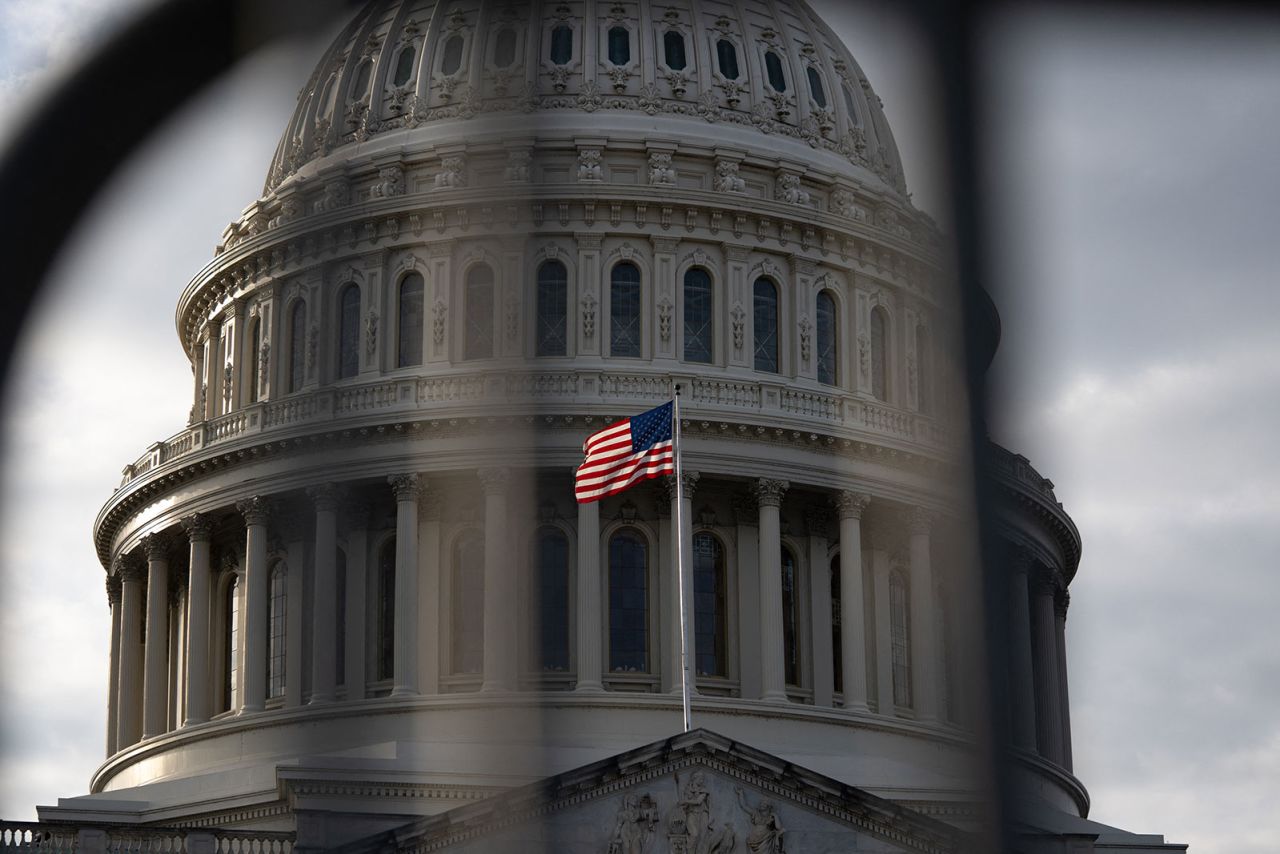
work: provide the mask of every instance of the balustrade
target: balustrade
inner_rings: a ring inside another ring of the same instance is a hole
[[[71,854],[76,851],[85,854],[187,854],[194,851],[212,851],[216,854],[291,854],[296,836],[290,832],[238,830],[201,830],[182,828],[105,826],[4,821],[0,823],[0,852],[39,852],[43,854]]]

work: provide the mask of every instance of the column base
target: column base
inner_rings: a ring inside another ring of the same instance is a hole
[[[419,692],[413,688],[405,686],[398,686],[393,689],[389,696],[392,697],[399,697],[418,696]]]
[[[335,697],[327,694],[317,694],[313,693],[305,705],[309,706],[316,705],[322,705],[331,703],[335,701]]]
[[[763,694],[760,699],[766,702],[784,703],[785,704],[790,703],[790,699],[785,692],[771,691]]]
[[[182,727],[187,727],[202,724],[208,721],[208,717],[194,717],[183,720]]]
[[[602,683],[598,681],[590,682],[579,681],[575,686],[574,693],[589,693],[593,694],[600,693],[606,693]]]
[[[865,703],[853,703],[844,705],[841,707],[846,711],[857,714],[870,714],[870,707]]]

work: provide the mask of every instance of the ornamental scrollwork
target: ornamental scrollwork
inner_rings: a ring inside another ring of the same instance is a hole
[[[648,164],[649,168],[648,178],[650,186],[673,186],[676,182],[676,173],[672,165],[672,155],[668,152],[652,152],[649,156]]]
[[[603,180],[602,165],[601,167],[602,154],[599,148],[586,148],[579,151],[578,160],[577,178],[579,182],[598,182]]]
[[[584,338],[589,339],[594,337],[596,322],[596,312],[598,304],[598,299],[592,291],[587,291],[581,299],[583,332]]]
[[[665,342],[670,340],[674,306],[672,302],[669,298],[664,296],[659,302],[658,306],[659,316],[659,330],[661,339]]]
[[[716,162],[716,170],[715,189],[720,192],[733,193],[745,193],[745,180],[739,176],[739,162],[719,158]]]

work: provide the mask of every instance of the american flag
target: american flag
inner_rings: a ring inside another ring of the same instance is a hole
[[[634,417],[617,422],[589,436],[583,446],[585,460],[575,473],[575,492],[578,503],[591,502],[623,491],[639,481],[675,471],[672,425],[673,403],[669,402]]]

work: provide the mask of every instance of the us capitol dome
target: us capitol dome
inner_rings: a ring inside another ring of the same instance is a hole
[[[909,200],[899,155],[875,89],[829,27],[800,0],[374,0],[341,31],[301,90],[262,189],[177,299],[176,332],[193,370],[189,424],[130,463],[92,530],[112,607],[106,756],[85,795],[39,809],[50,834],[158,851],[384,850],[650,852],[960,851],[982,827],[980,604],[957,299],[938,230]],[[994,447],[1012,596],[1009,660],[1018,787],[1055,817],[1042,834],[1099,833],[1072,762],[1063,624],[1081,540],[1048,483],[1024,459]],[[667,400],[682,385],[684,478],[648,481],[598,503],[576,504],[572,476],[587,434]],[[692,571],[696,730],[682,734],[674,513],[680,501]]]

